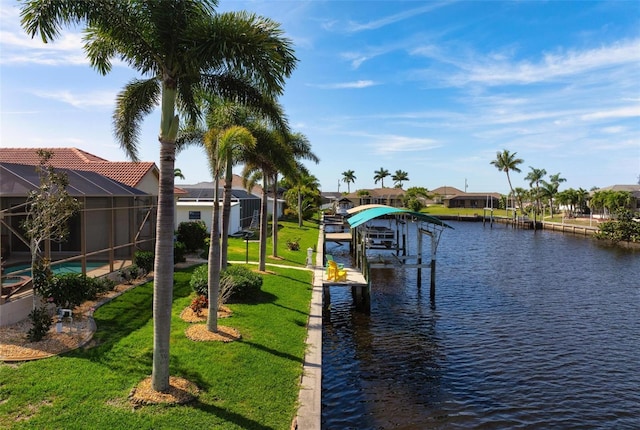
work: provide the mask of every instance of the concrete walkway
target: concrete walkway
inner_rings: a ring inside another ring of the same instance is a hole
[[[313,269],[312,295],[308,325],[307,346],[303,367],[303,372],[299,394],[299,409],[291,428],[302,430],[321,430],[322,358],[322,321],[324,264],[322,252],[317,252],[316,257],[316,263]],[[317,250],[323,250],[324,232],[322,226],[319,235]]]

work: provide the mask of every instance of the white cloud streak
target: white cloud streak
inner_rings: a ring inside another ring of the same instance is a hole
[[[378,85],[375,81],[369,80],[358,80],[358,81],[338,83],[328,84],[310,84],[310,86],[323,89],[360,89]]]
[[[413,17],[419,15],[430,12],[441,7],[448,5],[451,2],[429,2],[429,3],[421,7],[416,8],[404,11],[365,23],[349,22],[347,29],[348,32],[357,32],[371,30],[375,30]]]
[[[64,103],[80,109],[84,109],[94,107],[100,108],[105,107],[112,108],[116,97],[116,92],[106,91],[92,91],[84,93],[73,93],[69,91],[62,90],[60,91],[52,91],[48,92],[42,91],[33,91],[33,94],[39,97]]]

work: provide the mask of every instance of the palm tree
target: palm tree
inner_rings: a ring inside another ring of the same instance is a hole
[[[277,242],[278,236],[277,205],[278,174],[282,173],[286,176],[295,176],[299,170],[298,160],[309,160],[316,163],[320,160],[311,150],[311,146],[306,136],[300,133],[282,133],[264,126],[257,122],[251,130],[258,139],[258,144],[255,150],[247,154],[243,176],[245,180],[245,187],[252,186],[254,181],[260,178],[263,182],[263,197],[261,209],[261,221],[259,270],[265,270],[266,261],[267,197],[269,186],[273,186],[272,256],[277,259]]]
[[[285,196],[290,207],[296,207],[298,218],[298,226],[302,228],[303,222],[303,216],[306,211],[313,207],[317,207],[320,199],[319,182],[317,178],[309,173],[309,171],[303,166],[299,166],[299,170],[298,174],[292,177],[287,177],[283,182],[287,189]]]
[[[517,167],[524,162],[522,159],[516,158],[516,152],[512,153],[505,148],[502,152],[498,151],[496,155],[496,159],[489,163],[492,164],[500,171],[505,172],[507,177],[510,189],[512,195],[514,195],[514,190],[510,178],[509,172],[514,171],[519,173],[521,170]]]
[[[543,180],[539,181],[543,184],[543,195],[548,198],[550,207],[551,216],[553,216],[553,211],[554,197],[558,192],[559,188],[559,184],[566,181],[566,179],[559,176],[562,173],[559,173],[549,176],[549,181],[547,182]]]
[[[111,71],[113,58],[118,58],[140,72],[145,78],[131,81],[117,96],[114,120],[116,138],[132,160],[138,160],[139,130],[144,117],[160,103],[160,170],[154,273],[154,342],[152,384],[153,390],[164,392],[169,389],[169,357],[171,308],[173,295],[173,247],[175,143],[179,127],[179,118],[174,111],[180,105],[188,121],[195,123],[200,113],[194,96],[199,89],[228,96],[235,96],[246,101],[259,99],[264,94],[282,94],[285,78],[291,74],[297,62],[288,39],[284,38],[278,24],[270,20],[246,13],[215,13],[216,0],[140,0],[135,2],[90,0],[76,2],[29,0],[21,7],[22,26],[31,37],[38,34],[45,43],[56,39],[64,25],[85,25],[85,50],[92,66],[103,75]]]
[[[182,172],[180,168],[175,168],[174,171],[174,176],[175,178],[179,178],[183,180],[185,179],[185,177]]]
[[[394,186],[397,188],[402,188],[403,182],[408,181],[409,181],[408,172],[401,170],[396,170],[396,172],[392,175],[392,179],[394,182]]]
[[[534,220],[534,231],[537,227],[537,222],[536,218],[538,213],[540,213],[540,182],[547,173],[545,169],[539,169],[529,166],[531,170],[524,179],[529,181],[529,185],[532,190],[533,197],[535,201]]]
[[[263,180],[263,193],[261,203],[260,226],[259,267],[260,271],[266,271],[266,251],[268,220],[268,194],[270,185],[274,185],[273,212],[273,222],[274,234],[277,230],[277,185],[276,180],[278,171],[284,171],[287,175],[295,170],[295,165],[291,151],[286,145],[281,133],[268,127],[263,123],[256,123],[250,128],[257,141],[255,149],[245,154],[243,173],[242,173],[246,189],[251,189],[258,180]]]
[[[347,185],[348,187],[348,193],[350,193],[350,183],[354,183],[357,178],[356,179],[355,172],[352,170],[348,170],[344,172],[342,172],[343,180]]]
[[[304,184],[304,190],[308,193],[318,192],[319,185],[316,178],[309,174],[308,170],[299,162],[303,160],[311,161],[318,165],[320,160],[317,156],[311,149],[311,145],[307,137],[301,133],[287,134],[286,140],[287,146],[291,148],[291,153],[296,163],[296,168],[293,173],[292,177],[298,177],[298,183]],[[301,197],[301,193],[299,193],[298,206],[299,222],[299,226],[302,227],[302,217],[301,208],[302,204]],[[277,242],[274,242],[273,248],[276,249]],[[277,237],[277,228],[273,235]]]
[[[389,171],[381,167],[378,171],[374,171],[374,183],[377,184],[379,180],[380,182],[381,180],[381,187],[384,188],[384,178],[390,176],[390,175]]]
[[[217,332],[217,310],[221,266],[220,251],[220,230],[219,179],[225,168],[228,152],[238,146],[250,147],[255,145],[255,139],[245,127],[233,126],[223,130],[211,130],[204,135],[204,142],[212,175],[214,179],[214,199],[208,261],[208,285],[209,311],[207,321],[207,329],[212,332]]]
[[[265,98],[257,105],[244,105],[231,100],[226,100],[214,95],[206,94],[201,96],[201,102],[206,105],[206,121],[208,129],[223,129],[234,125],[250,127],[260,118],[272,127],[285,133],[289,132],[287,121],[280,105],[274,100],[270,98]],[[249,148],[239,144],[230,146],[224,155],[224,179],[223,198],[221,244],[221,268],[226,269],[228,258],[228,241],[230,221],[233,173],[233,166],[242,161],[245,153],[254,149],[253,145]],[[180,149],[192,144],[202,144],[203,131],[199,129],[186,128],[177,142]]]

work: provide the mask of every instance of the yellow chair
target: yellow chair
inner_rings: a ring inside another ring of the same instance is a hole
[[[326,254],[325,257],[327,261],[327,263],[325,267],[327,275],[328,277],[330,269],[329,261],[335,261],[333,258],[333,256],[329,254]],[[340,263],[337,263],[339,269],[343,269],[344,267],[344,265]]]
[[[347,281],[347,273],[345,269],[340,268],[336,262],[332,260],[328,260],[328,266],[327,279],[337,281]]]

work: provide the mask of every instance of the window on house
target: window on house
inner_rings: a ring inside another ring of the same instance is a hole
[[[201,211],[189,211],[189,220],[200,220],[201,218]]]

